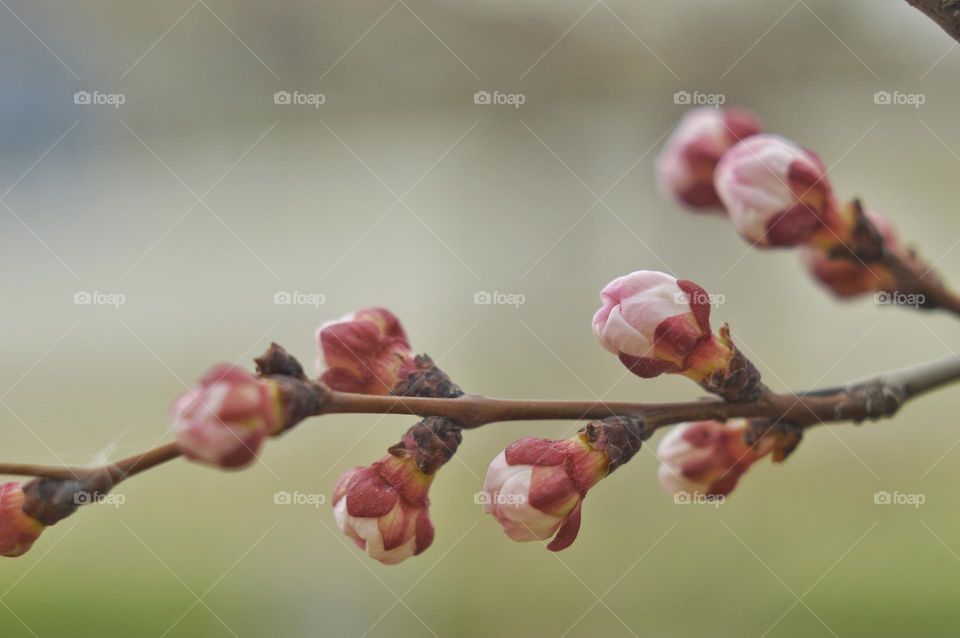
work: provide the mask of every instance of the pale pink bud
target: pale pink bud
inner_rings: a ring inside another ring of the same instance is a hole
[[[848,298],[871,292],[894,289],[896,285],[896,277],[879,263],[873,262],[866,264],[851,255],[830,255],[827,251],[815,246],[801,246],[798,252],[798,257],[802,266],[821,284],[839,298]],[[885,249],[895,252],[899,249],[899,242],[894,229],[887,219],[875,211],[868,210],[864,213],[883,238]]]
[[[725,110],[709,107],[702,107],[687,111],[667,140],[656,161],[656,171],[658,184],[663,194],[696,210],[722,213],[721,203],[714,188],[714,171],[722,155],[738,141],[761,132],[761,127],[757,119],[751,113],[738,109]]]
[[[601,345],[610,352],[616,354],[625,366],[640,377],[649,378],[665,373],[682,373],[698,381],[708,374],[727,365],[733,352],[713,336],[709,321],[711,298],[699,285],[656,271],[638,271],[613,280],[601,292],[602,306],[593,317],[593,330]]]
[[[657,456],[661,463],[658,474],[661,485],[667,492],[712,495],[726,495],[732,491],[741,477],[751,465],[774,449],[774,437],[764,437],[752,447],[744,439],[749,424],[746,419],[734,419],[726,422],[704,421],[682,423],[673,427],[658,445]]]
[[[405,333],[397,317],[387,310],[380,308],[370,308],[357,311],[335,321],[324,323],[317,331],[319,354],[317,362],[317,372],[321,380],[335,390],[367,394],[388,395],[397,383],[414,370],[414,359]]]
[[[45,528],[43,524],[29,516],[22,509],[25,497],[21,484],[13,481],[0,485],[0,555],[8,557],[17,557],[29,550]]]
[[[237,367],[222,364],[209,371],[193,389],[181,396],[175,403],[172,410],[173,427],[180,449],[193,460],[225,468],[238,468],[249,464],[256,456],[265,438],[277,432],[282,425],[282,413],[277,386],[270,381],[258,378]]]
[[[341,475],[334,492],[333,502],[335,520],[340,530],[349,537],[372,558],[386,564],[397,564],[426,550],[434,539],[434,530],[429,517],[427,492],[433,475],[421,472],[412,458],[399,458],[389,455],[370,466],[353,468]]]
[[[732,222],[743,237],[758,246],[791,246],[804,243],[834,244],[848,232],[838,212],[824,166],[819,157],[784,138],[774,135],[762,134],[750,137],[731,148],[721,159],[715,172],[715,186]]]
[[[494,516],[510,539],[520,542],[553,539],[546,547],[552,551],[560,551],[570,546],[576,538],[580,529],[582,501],[588,490],[607,474],[610,463],[608,455],[601,449],[595,449],[579,435],[571,439],[555,441],[529,437],[516,441],[494,459],[489,466],[483,488],[483,511]]]

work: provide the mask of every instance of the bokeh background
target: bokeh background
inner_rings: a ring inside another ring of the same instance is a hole
[[[589,325],[600,287],[619,274],[650,267],[694,280],[726,300],[716,311],[773,387],[799,390],[841,382],[957,350],[960,327],[947,315],[831,300],[799,270],[791,253],[750,251],[723,219],[693,216],[661,198],[653,182],[653,160],[665,136],[688,106],[674,103],[676,91],[716,94],[757,111],[768,127],[821,153],[842,197],[864,196],[951,279],[960,272],[960,220],[955,213],[960,144],[956,115],[960,53],[947,35],[903,1],[746,1],[368,2],[76,2],[4,0],[0,3],[0,284],[4,354],[0,372],[3,460],[84,464],[127,455],[169,438],[167,412],[173,398],[215,361],[248,363],[274,339],[312,365],[315,327],[361,306],[385,305],[401,315],[417,350],[428,352],[466,389],[500,396],[674,401],[699,396],[699,389],[682,378],[635,379],[595,343]],[[722,507],[676,504],[658,488],[652,445],[590,493],[578,542],[558,556],[535,544],[512,544],[473,501],[490,458],[520,435],[569,436],[576,423],[502,423],[471,433],[431,489],[436,541],[426,554],[391,569],[371,561],[335,534],[330,506],[276,505],[277,491],[328,495],[340,471],[376,460],[412,421],[402,417],[339,416],[310,421],[266,448],[261,464],[240,473],[223,473],[178,461],[122,485],[123,505],[89,507],[47,531],[28,555],[0,563],[0,636],[23,636],[954,636],[959,625],[960,529],[955,486],[960,478],[956,393],[945,390],[910,405],[889,423],[815,428],[787,464],[756,466]],[[876,91],[923,95],[923,106],[874,104]],[[474,104],[477,91],[524,95],[522,106]],[[921,507],[874,504],[879,491],[924,496]],[[122,106],[73,103],[77,91],[124,95]],[[322,106],[273,103],[277,91],[325,96]],[[483,291],[524,295],[520,306],[474,304]],[[79,292],[102,302],[121,294],[124,304],[74,303]],[[284,291],[306,303],[275,304]]]

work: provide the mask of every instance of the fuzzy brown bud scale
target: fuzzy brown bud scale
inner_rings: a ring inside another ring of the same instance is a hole
[[[719,334],[720,339],[732,352],[728,364],[724,367],[716,370],[703,379],[699,384],[707,391],[720,396],[730,403],[747,403],[755,401],[762,395],[766,388],[762,382],[760,373],[752,363],[732,342],[728,325],[724,324],[720,329]]]
[[[426,474],[433,474],[454,455],[462,441],[461,427],[451,420],[443,417],[427,417],[409,429],[400,442],[389,448],[389,453],[398,458],[412,458],[420,471]]]
[[[634,417],[609,417],[604,419],[591,421],[579,431],[580,436],[595,449],[605,452],[609,460],[608,474],[627,462],[638,452],[641,447],[642,441],[647,439],[653,433],[645,428],[642,420]]]
[[[101,497],[106,495],[115,484],[114,476],[106,472],[81,473],[77,479],[64,480],[41,477],[27,482],[23,487],[25,497],[22,509],[29,516],[46,526],[52,525],[74,513],[78,507],[95,502]]]
[[[262,356],[255,358],[258,375],[265,376],[281,375],[305,380],[307,378],[299,361],[281,346],[276,343],[272,343]]]
[[[329,398],[329,389],[321,383],[308,381],[280,375],[274,375],[269,378],[277,386],[282,413],[282,424],[275,434],[288,430],[307,418],[319,414]]]
[[[274,383],[277,387],[282,418],[282,422],[273,434],[275,435],[290,429],[306,418],[319,414],[329,396],[329,389],[323,384],[308,380],[299,361],[281,346],[272,342],[263,355],[255,359],[258,374]]]
[[[757,447],[762,439],[768,439],[773,443],[772,453],[772,461],[778,463],[784,461],[799,445],[802,440],[803,432],[802,428],[792,423],[762,418],[749,419],[749,424],[743,438],[745,443],[753,447]]]
[[[446,398],[456,398],[464,394],[461,388],[426,355],[417,355],[414,360],[414,370],[398,382],[390,393],[395,396]]]
[[[388,449],[391,454],[399,458],[412,458],[420,470],[426,474],[433,474],[454,455],[462,441],[462,426],[449,418],[428,416],[409,429],[400,442]],[[413,371],[399,381],[390,394],[397,396],[444,398],[456,398],[464,394],[460,387],[426,355],[416,355]]]

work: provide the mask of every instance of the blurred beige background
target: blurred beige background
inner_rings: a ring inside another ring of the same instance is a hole
[[[756,110],[768,127],[820,152],[842,197],[860,196],[887,215],[941,272],[958,282],[960,221],[955,213],[960,134],[956,124],[958,51],[946,35],[903,1],[465,2],[76,2],[5,0],[0,8],[0,202],[4,353],[0,382],[4,460],[81,463],[126,455],[168,438],[166,413],[173,398],[215,361],[249,361],[274,339],[312,365],[315,326],[361,306],[386,305],[401,315],[417,350],[429,352],[467,389],[501,396],[673,400],[696,398],[700,390],[681,378],[633,379],[595,343],[589,327],[600,287],[615,276],[641,268],[665,269],[726,297],[713,317],[730,325],[773,387],[800,390],[847,380],[960,349],[960,327],[947,316],[831,300],[797,269],[792,254],[749,252],[725,221],[689,215],[658,196],[651,167],[661,141],[687,107],[673,103],[676,91],[711,93]],[[390,569],[370,560],[335,536],[330,507],[275,505],[277,491],[328,494],[343,469],[376,460],[411,420],[350,415],[311,421],[267,448],[262,463],[238,474],[221,473],[179,461],[123,485],[124,505],[90,507],[46,532],[29,555],[0,563],[0,636],[23,636],[954,636],[959,621],[960,531],[955,485],[960,478],[956,393],[946,390],[911,405],[890,423],[815,429],[785,466],[757,465],[722,507],[677,505],[657,487],[652,445],[590,493],[578,542],[562,555],[510,542],[473,501],[490,458],[520,435],[562,436],[576,423],[505,423],[471,433],[431,490],[436,542],[425,555]],[[875,505],[877,491],[924,495],[920,508]],[[925,96],[922,107],[874,104],[877,90]],[[474,304],[481,290],[525,295],[520,307]],[[473,103],[478,90],[525,96],[521,107]],[[77,91],[124,95],[123,105],[73,103]],[[325,96],[320,106],[273,103],[277,91]],[[124,295],[122,306],[74,303],[82,292]],[[277,292],[322,295],[324,304],[275,304]]]

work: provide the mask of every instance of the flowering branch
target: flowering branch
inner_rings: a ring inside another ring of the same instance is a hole
[[[759,371],[736,345],[726,323],[714,332],[709,318],[715,298],[694,282],[643,269],[617,278],[604,287],[591,327],[601,346],[637,377],[650,378],[666,374],[684,375],[716,398],[686,402],[658,403],[506,399],[466,393],[426,355],[415,356],[398,318],[382,307],[361,310],[319,327],[316,376],[308,377],[299,361],[275,343],[256,361],[257,375],[231,365],[215,366],[174,403],[171,415],[176,441],[102,467],[80,468],[0,463],[0,473],[37,477],[23,485],[13,482],[0,484],[0,556],[18,556],[29,550],[43,530],[103,496],[123,480],[180,456],[223,470],[250,466],[265,443],[312,417],[333,414],[398,414],[422,417],[377,462],[345,470],[333,490],[333,514],[339,529],[371,557],[385,564],[396,564],[428,549],[434,537],[428,492],[439,470],[454,456],[463,441],[463,431],[507,421],[590,419],[573,437],[559,441],[527,437],[514,441],[490,463],[478,500],[513,541],[548,541],[547,549],[558,552],[570,546],[579,534],[584,498],[599,482],[632,458],[657,429],[677,425],[658,443],[659,481],[666,490],[725,497],[754,463],[767,456],[780,463],[797,448],[807,427],[836,422],[873,420],[892,416],[911,398],[960,380],[960,356],[945,357],[842,386],[798,393],[776,393],[764,385]],[[795,248],[808,271],[838,298],[874,293],[877,303],[944,309],[960,317],[960,300],[898,237],[884,217],[855,200],[840,206],[819,157],[786,139],[765,133],[748,112],[697,108],[684,117],[657,159],[660,189],[694,211],[724,214],[743,238],[762,249]]]
[[[927,310],[939,308],[960,317],[960,295],[949,290],[912,248],[904,246],[890,222],[876,210],[865,208],[857,198],[843,205],[835,195],[824,164],[816,154],[783,137],[763,132],[759,122],[751,113],[738,109],[722,110],[706,106],[688,111],[670,136],[657,159],[657,180],[662,192],[695,213],[727,217],[742,238],[758,249],[796,249],[801,264],[816,280],[838,298],[848,299],[872,293],[877,304],[905,306]]]
[[[311,416],[334,414],[389,414],[425,417],[445,417],[455,421],[465,429],[474,429],[495,423],[528,420],[571,420],[600,419],[612,416],[629,416],[639,418],[648,432],[686,421],[717,420],[761,417],[793,423],[803,428],[836,422],[874,420],[892,416],[909,400],[932,390],[960,381],[960,358],[949,355],[930,361],[894,370],[843,386],[798,393],[774,393],[767,390],[758,400],[748,403],[731,403],[717,399],[663,403],[507,399],[467,393],[457,398],[402,397],[334,391],[318,381],[304,381],[304,389],[316,396],[319,407]],[[176,443],[169,443],[101,467],[87,468],[11,463],[0,463],[0,474],[44,477],[57,480],[81,480],[93,476],[106,476],[116,483],[183,455]]]

